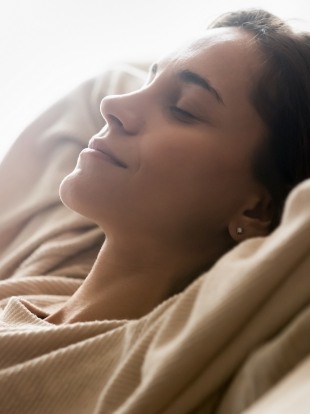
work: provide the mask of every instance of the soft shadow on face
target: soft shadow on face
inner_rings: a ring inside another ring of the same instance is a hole
[[[212,29],[202,37],[152,66],[148,82],[138,91],[128,94],[103,98],[101,112],[107,124],[103,131],[91,140],[89,149],[80,154],[75,170],[63,180],[60,191],[63,202],[70,208],[97,222],[108,236],[116,238],[132,235],[137,238],[157,240],[177,249],[197,248],[213,244],[218,251],[230,244],[232,237],[230,227],[238,225],[238,221],[261,202],[262,188],[255,180],[252,173],[252,161],[254,153],[262,143],[266,128],[250,102],[250,94],[261,63],[261,58],[252,38],[240,29]]]

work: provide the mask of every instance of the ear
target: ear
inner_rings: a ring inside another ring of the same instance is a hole
[[[268,235],[274,212],[272,200],[269,193],[265,188],[261,188],[258,194],[249,196],[244,204],[231,220],[228,226],[228,230],[231,237],[234,241],[239,242],[254,237],[264,236]]]

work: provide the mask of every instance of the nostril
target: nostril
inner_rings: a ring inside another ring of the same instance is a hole
[[[108,124],[109,123],[116,124],[118,126],[123,127],[123,123],[120,120],[120,119],[115,116],[111,114],[110,113],[107,117]]]
[[[137,94],[133,95],[129,94],[127,95],[113,96],[105,97],[101,102],[100,109],[102,116],[110,128],[114,128],[119,130],[119,132],[131,135],[137,134],[141,125],[142,115],[138,109],[141,109],[141,105],[137,106],[137,102],[133,101],[134,95],[137,99]]]

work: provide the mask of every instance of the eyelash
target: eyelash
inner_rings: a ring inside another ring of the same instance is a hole
[[[195,116],[189,112],[179,107],[175,106],[171,106],[170,109],[172,113],[173,117],[174,116],[179,120],[185,123],[192,123],[196,121],[197,120]]]
[[[152,82],[152,81],[155,77],[157,73],[158,66],[157,64],[153,64],[149,70],[147,78],[144,85],[147,85]]]
[[[150,70],[153,75],[156,75],[158,67],[158,65],[157,64],[153,64],[151,68],[151,70]]]

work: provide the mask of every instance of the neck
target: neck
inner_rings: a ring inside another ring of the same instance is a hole
[[[140,245],[133,245],[129,243],[122,245],[111,243],[107,238],[91,271],[81,286],[69,300],[62,309],[45,319],[54,324],[71,323],[79,321],[125,319],[137,319],[148,313],[163,301],[171,296],[179,290],[182,283],[188,276],[193,274],[193,261],[191,257],[187,257],[179,252],[176,256],[168,249],[161,249],[154,246],[146,248],[145,242]]]

